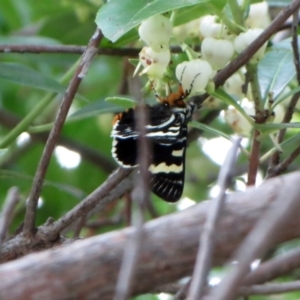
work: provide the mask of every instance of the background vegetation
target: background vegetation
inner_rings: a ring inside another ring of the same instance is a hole
[[[12,238],[22,231],[28,198],[31,192],[36,171],[63,97],[76,69],[80,57],[96,29],[95,21],[98,10],[105,3],[95,0],[20,1],[2,0],[0,4],[0,201],[3,206],[11,187],[17,187],[18,204],[14,207],[7,239]],[[201,12],[179,1],[164,1],[164,9],[158,1],[148,1],[151,9],[142,11],[145,1],[136,1],[133,8],[129,0],[125,10],[118,8],[118,1],[112,1],[106,12],[107,20],[100,14],[97,19],[105,36],[99,46],[102,52],[93,59],[79,87],[61,132],[57,146],[50,161],[40,196],[35,225],[43,225],[51,217],[56,220],[62,217],[103,183],[117,166],[111,156],[111,123],[115,112],[122,110],[122,104],[104,101],[108,97],[122,95],[134,99],[136,85],[140,91],[146,83],[146,78],[131,79],[133,68],[128,62],[128,58],[136,58],[142,44],[138,40],[136,26],[147,17],[173,9],[176,4],[179,8],[175,23],[179,25],[211,12],[211,3],[221,9],[227,1],[195,1],[194,5],[203,2]],[[227,103],[215,108],[205,108],[197,113],[197,120],[206,122],[215,132],[208,129],[200,132],[192,131],[197,137],[201,134],[201,140],[192,139],[187,151],[184,201],[171,205],[151,195],[151,202],[146,212],[146,220],[175,212],[193,204],[210,198],[217,180],[220,166],[213,160],[212,154],[202,149],[203,142],[222,134],[228,136],[233,134],[232,130],[219,115]],[[280,41],[269,41],[270,54],[267,63],[262,62],[259,77],[262,91],[277,92],[277,96],[289,85],[293,91],[291,96],[297,92],[296,70],[294,66],[294,57],[290,42],[285,40],[292,34],[288,30],[284,36],[277,35]],[[68,238],[87,237],[122,228],[131,224],[131,196],[127,194],[120,199],[115,199],[104,209],[83,222],[74,230],[64,233]],[[285,140],[289,142],[284,145],[282,159],[290,157],[299,147],[298,129],[288,129]],[[230,189],[238,190],[236,182],[245,183],[244,174],[248,172],[249,160],[246,155],[239,155],[237,164],[232,174],[237,177]],[[282,174],[283,169],[269,175],[268,170],[271,154],[258,167],[261,178]],[[291,1],[268,1],[273,17]],[[275,147],[272,140],[266,137],[261,145],[259,158]],[[166,293],[154,293],[139,296],[134,299],[168,299]],[[298,239],[270,253],[270,258],[275,253],[298,248]],[[297,170],[300,162],[297,152],[288,166],[288,171]],[[296,299],[300,297],[300,293],[292,292],[276,299]],[[278,281],[294,281],[299,275],[295,272],[287,276]],[[245,142],[245,149],[251,153],[251,138]],[[250,296],[249,299],[275,299],[267,296]],[[222,156],[228,151],[217,143],[218,150]],[[299,122],[299,111],[295,110],[293,122]],[[119,29],[110,21],[109,17],[119,21]],[[217,278],[222,275],[223,269],[214,269]],[[131,22],[126,22],[135,12],[140,12]],[[155,98],[152,94],[143,90],[147,99]],[[285,53],[275,50],[277,43],[282,43],[280,47]],[[29,247],[25,252],[31,252],[38,249]],[[292,23],[288,20],[285,25],[290,29]],[[272,127],[265,127],[262,131],[266,132]],[[181,59],[179,54],[174,60]]]

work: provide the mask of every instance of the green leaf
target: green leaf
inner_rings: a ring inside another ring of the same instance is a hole
[[[178,0],[150,0],[146,1],[128,0],[127,1],[111,0],[100,8],[96,17],[96,23],[106,37],[113,42],[117,41],[122,36],[140,23],[145,19],[155,15],[164,13],[168,11],[199,4],[202,3],[209,2],[209,0],[192,0],[188,1]],[[201,13],[201,9],[199,9],[199,13]]]
[[[289,0],[267,0],[269,7],[285,7],[291,3],[291,1]]]
[[[66,90],[61,84],[51,78],[44,75],[38,72],[23,65],[15,63],[0,63],[0,78],[8,80],[15,83],[33,87],[40,89],[57,92],[58,93],[62,93]]]
[[[221,136],[231,141],[232,139],[229,135],[225,134],[225,133],[215,129],[205,124],[196,121],[193,121],[189,122],[189,125],[193,127],[204,131],[212,134],[217,136]]]
[[[8,149],[0,149],[0,157],[6,153]]]
[[[65,184],[57,183],[52,181],[46,180],[45,180],[43,184],[43,186],[51,186],[63,191],[73,196],[79,200],[80,200],[86,196],[85,192],[75,187]],[[13,171],[7,170],[0,170],[0,178],[10,178],[16,180],[16,179],[21,180],[33,182],[33,178],[32,176]]]
[[[294,122],[292,123],[278,123],[260,124],[254,124],[254,127],[260,131],[265,134],[268,134],[275,131],[283,129],[294,128],[300,128],[300,122]]]
[[[299,141],[300,139],[300,133],[299,133],[297,134],[296,134],[279,144],[279,146],[287,146],[294,143]],[[269,158],[270,156],[278,150],[275,146],[268,151],[260,158],[260,162],[262,162]]]
[[[275,101],[273,105],[272,106],[273,108],[277,105],[283,101],[287,98],[294,95],[296,93],[300,91],[300,86],[298,86],[298,87],[291,90],[287,93],[283,95]]]
[[[7,44],[20,45],[39,45],[43,46],[48,45],[60,45],[61,43],[54,39],[38,36],[6,36],[0,36],[0,44],[3,45]],[[6,53],[10,53],[9,48],[7,48]]]
[[[261,91],[262,98],[265,102],[268,98],[269,93],[272,93],[272,98],[276,99],[287,85],[288,85],[295,75],[295,68],[293,60],[293,52],[291,46],[291,39],[286,39],[270,48],[264,57],[258,65],[258,71],[259,83]]]
[[[109,102],[107,102],[102,100],[98,100],[88,105],[77,111],[69,117],[68,116],[67,122],[70,121],[75,121],[99,115],[99,114],[110,113],[114,113],[119,112],[124,110],[125,109],[121,106],[117,106]]]
[[[136,101],[133,100],[128,98],[116,97],[109,97],[104,100],[108,102],[109,103],[111,103],[116,106],[121,107],[125,109],[131,108],[137,104]]]

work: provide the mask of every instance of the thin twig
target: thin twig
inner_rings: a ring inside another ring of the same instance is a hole
[[[115,291],[114,300],[126,300],[131,291],[131,287],[139,258],[143,235],[144,213],[145,203],[149,201],[149,173],[148,169],[150,162],[150,142],[146,137],[146,125],[149,117],[145,108],[141,102],[141,95],[137,92],[140,104],[136,109],[136,117],[135,119],[137,131],[140,133],[137,144],[138,150],[138,157],[137,159],[139,167],[139,175],[137,178],[137,182],[132,194],[132,198],[136,206],[136,211],[132,218],[132,222],[135,230],[131,238],[128,242],[125,249]]]
[[[121,213],[118,213],[117,215],[111,218],[103,218],[95,220],[91,220],[89,221],[85,224],[85,228],[94,229],[98,229],[104,226],[109,226],[120,225],[123,221],[124,218],[123,217]]]
[[[297,248],[275,257],[270,260],[266,261],[261,264],[248,275],[242,285],[248,286],[246,285],[261,284],[273,280],[279,277],[290,273],[294,270],[300,267],[300,248]]]
[[[52,153],[58,140],[59,134],[66,118],[68,112],[78,88],[83,78],[86,74],[88,70],[90,62],[97,53],[97,47],[103,36],[99,29],[97,29],[92,37],[86,50],[81,59],[79,66],[76,71],[65,94],[61,104],[52,129],[49,136],[37,169],[27,205],[23,231],[25,235],[32,236],[35,232],[35,222],[37,205],[43,183]]]
[[[189,278],[187,282],[182,286],[181,287],[177,292],[174,297],[173,300],[185,300],[189,290],[191,284],[192,278]]]
[[[278,236],[278,231],[284,230],[285,226],[290,219],[297,218],[300,207],[299,194],[296,189],[291,189],[287,198],[280,189],[276,190],[277,194],[277,199],[265,214],[263,214],[256,225],[239,248],[236,255],[231,261],[238,261],[238,263],[224,278],[218,287],[212,293],[208,299],[215,300],[225,300],[234,299],[238,292],[238,290],[250,269],[250,265],[255,259],[260,258],[273,246]],[[285,202],[281,200],[285,198]]]
[[[274,167],[272,171],[272,175],[278,175],[285,171],[288,167],[300,154],[300,146],[298,146],[289,156],[280,163]]]
[[[68,45],[42,45],[44,46],[38,45],[19,45],[8,44],[4,45],[0,45],[0,53],[48,53],[71,54],[82,54],[86,51],[87,47],[86,46]],[[101,55],[118,56],[122,56],[137,57],[141,49],[137,48],[102,48],[97,50],[97,54]]]
[[[249,163],[248,173],[247,178],[248,178],[247,183],[248,186],[255,185],[256,179],[259,164],[259,160],[261,141],[260,133],[256,128],[253,133],[251,150],[250,154]]]
[[[2,243],[2,242],[5,238],[11,221],[14,210],[19,200],[19,191],[17,187],[13,187],[9,189],[7,196],[3,205],[2,211],[0,219],[0,247]]]
[[[239,294],[244,296],[257,295],[267,295],[285,293],[295,291],[299,291],[300,289],[300,280],[297,281],[280,283],[270,283],[262,285],[255,285],[247,287],[243,287],[239,289]]]
[[[121,196],[132,188],[132,184],[131,180],[129,176],[132,171],[131,169],[118,168],[115,172],[111,174],[107,180],[99,187],[79,203],[79,204],[69,211],[62,217],[49,226],[43,226],[39,227],[39,234],[43,236],[43,239],[48,240],[55,240],[61,231],[65,229],[78,219],[91,213],[94,208],[99,211],[109,203],[114,200]]]
[[[203,232],[201,232],[196,263],[193,274],[188,299],[193,300],[200,299],[204,294],[207,284],[207,279],[211,265],[212,252],[214,251],[214,242],[215,232],[217,229],[218,220],[220,216],[226,196],[226,191],[231,181],[232,173],[237,156],[237,152],[242,138],[237,138],[232,147],[228,153],[224,163],[220,171],[217,184],[220,189],[219,193],[216,199],[212,200],[210,209],[204,228]]]

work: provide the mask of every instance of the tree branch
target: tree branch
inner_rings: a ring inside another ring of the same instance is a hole
[[[53,151],[58,140],[59,135],[65,120],[68,112],[78,88],[89,67],[91,61],[97,52],[97,47],[103,36],[99,29],[97,29],[92,37],[86,50],[82,56],[81,61],[75,73],[65,94],[61,104],[52,129],[49,136],[36,172],[34,180],[28,200],[23,229],[24,234],[30,237],[35,234],[35,221],[37,205],[44,179],[51,157]]]
[[[112,299],[118,272],[121,262],[124,246],[133,234],[133,228],[127,228],[116,232],[108,233],[72,243],[72,244],[28,256],[0,266],[0,296],[2,300],[23,299],[31,299],[42,296],[44,300],[66,298],[73,299],[94,298],[105,300]],[[152,290],[156,286],[172,282],[178,279],[191,274],[195,261],[200,232],[202,231],[210,205],[210,202],[203,202],[183,211],[153,220],[145,224],[144,229],[142,247],[134,281],[132,287],[132,294],[145,293]],[[219,222],[220,228],[216,235],[216,246],[213,255],[213,265],[220,265],[229,259],[239,244],[250,231],[263,212],[265,212],[274,201],[282,203],[286,203],[286,195],[300,193],[300,172],[290,174],[269,180],[257,188],[249,188],[245,193],[236,193],[229,195]],[[299,236],[300,218],[290,218],[285,221],[285,226],[276,234],[274,242],[278,244]]]

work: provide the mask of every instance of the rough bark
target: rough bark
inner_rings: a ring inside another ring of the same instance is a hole
[[[132,233],[132,228],[125,229],[78,241],[71,244],[32,254],[0,266],[0,298],[4,300],[17,299],[96,299],[107,300],[112,298],[125,245]],[[199,235],[202,230],[210,204],[208,200],[183,211],[156,219],[145,224],[144,228],[142,248],[131,293],[136,294],[151,291],[157,286],[171,282],[184,276],[190,275],[194,265],[198,246]],[[300,194],[300,172],[295,173],[269,180],[257,188],[250,188],[246,192],[235,193],[228,196],[216,236],[216,245],[213,257],[213,265],[219,265],[228,260],[240,243],[249,232],[259,218],[278,196],[279,189],[288,197],[290,189],[298,189]],[[300,228],[300,218],[290,219],[285,229],[279,232],[276,238],[276,243],[284,242],[299,236]]]

